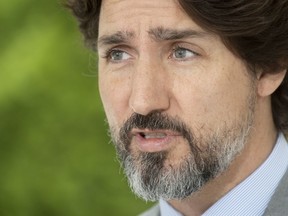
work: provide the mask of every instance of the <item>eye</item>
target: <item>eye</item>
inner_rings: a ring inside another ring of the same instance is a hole
[[[183,61],[191,58],[198,55],[194,52],[188,49],[180,47],[177,47],[173,49],[172,58],[174,58],[174,59]]]
[[[131,58],[131,54],[130,56],[127,52],[120,50],[111,50],[106,54],[106,58],[111,61],[114,62],[118,62],[130,59]]]

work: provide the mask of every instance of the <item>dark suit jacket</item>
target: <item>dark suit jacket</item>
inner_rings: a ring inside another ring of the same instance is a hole
[[[280,182],[265,211],[263,215],[264,216],[288,216],[288,169]],[[156,205],[152,207],[152,208],[145,212],[138,216],[160,216],[160,209],[159,205]]]

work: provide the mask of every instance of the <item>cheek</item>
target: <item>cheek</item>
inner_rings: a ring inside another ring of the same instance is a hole
[[[179,106],[187,122],[197,128],[200,128],[205,125],[213,129],[218,125],[238,119],[242,112],[247,109],[247,99],[249,96],[251,89],[249,82],[248,77],[244,76],[236,76],[235,78],[233,74],[230,76],[214,76],[212,75],[208,77],[189,79],[183,79],[179,82],[175,83],[174,90]],[[228,74],[228,69],[225,73],[214,73],[217,74]],[[239,73],[243,73],[243,71],[239,71]]]
[[[122,79],[119,77],[113,77],[99,73],[99,89],[100,95],[106,115],[109,125],[112,125],[118,127],[124,121],[125,121],[128,116],[129,108],[129,90],[127,82]]]

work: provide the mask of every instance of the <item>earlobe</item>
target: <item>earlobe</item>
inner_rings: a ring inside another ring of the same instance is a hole
[[[281,71],[277,73],[264,73],[259,75],[258,80],[257,91],[259,96],[261,97],[265,97],[270,95],[279,87],[283,80],[287,72],[286,68],[285,70]]]

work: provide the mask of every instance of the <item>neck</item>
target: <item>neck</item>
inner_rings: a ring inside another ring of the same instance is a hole
[[[227,170],[214,179],[207,183],[200,191],[181,201],[176,200],[168,201],[171,205],[185,216],[198,216],[202,214],[217,201],[235,187],[252,173],[266,160],[273,149],[276,142],[277,135],[277,131],[274,125],[271,113],[268,109],[266,113],[262,112],[261,115],[255,116],[254,126],[251,132],[249,141],[246,144],[242,152],[236,157]],[[259,109],[254,112],[259,114]]]

